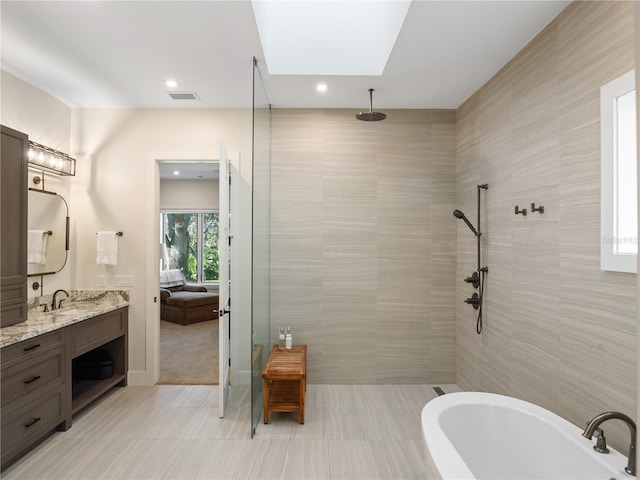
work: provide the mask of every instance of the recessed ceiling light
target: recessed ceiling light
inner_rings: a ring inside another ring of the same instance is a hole
[[[175,80],[171,79],[169,79],[165,81],[165,85],[169,88],[174,88],[178,86],[178,84]]]
[[[318,92],[323,92],[327,91],[327,85],[325,84],[318,84],[316,88]]]
[[[173,172],[174,175],[179,175],[180,173],[180,172],[176,170],[176,171]]]

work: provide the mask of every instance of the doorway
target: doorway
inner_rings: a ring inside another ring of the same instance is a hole
[[[205,160],[191,161],[159,161],[159,200],[160,286],[158,376],[158,384],[217,385],[219,376],[219,321],[218,317],[219,269],[218,253],[219,165],[218,160]]]

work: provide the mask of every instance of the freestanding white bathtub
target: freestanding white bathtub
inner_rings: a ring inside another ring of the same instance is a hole
[[[593,450],[594,441],[583,438],[581,429],[555,414],[536,405],[517,399],[495,394],[474,392],[460,392],[443,395],[427,403],[423,409],[421,419],[427,454],[427,471],[429,480],[470,479],[527,479],[547,479],[568,480],[575,479],[622,480],[635,478],[624,471],[628,458],[611,448],[610,454],[600,454]]]

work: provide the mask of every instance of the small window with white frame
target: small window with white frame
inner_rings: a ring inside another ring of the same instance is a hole
[[[601,270],[637,273],[638,235],[638,204],[636,122],[636,102],[635,75],[633,70],[601,87]]]

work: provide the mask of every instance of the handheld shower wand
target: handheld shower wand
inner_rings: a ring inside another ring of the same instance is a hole
[[[465,303],[472,305],[478,312],[478,316],[476,330],[479,335],[482,331],[482,306],[485,276],[488,271],[488,267],[481,267],[481,246],[480,215],[481,211],[480,206],[480,190],[488,190],[488,184],[477,185],[477,222],[478,230],[474,227],[463,212],[457,209],[453,210],[453,215],[458,219],[463,220],[473,233],[477,240],[477,270],[469,277],[465,278],[465,282],[473,284],[474,288],[479,288],[479,293],[474,293],[472,297],[466,299]]]
[[[478,232],[477,231],[462,211],[461,211],[457,209],[453,211],[453,214],[456,218],[461,219],[465,222],[470,229],[471,229],[475,236],[479,236]]]

